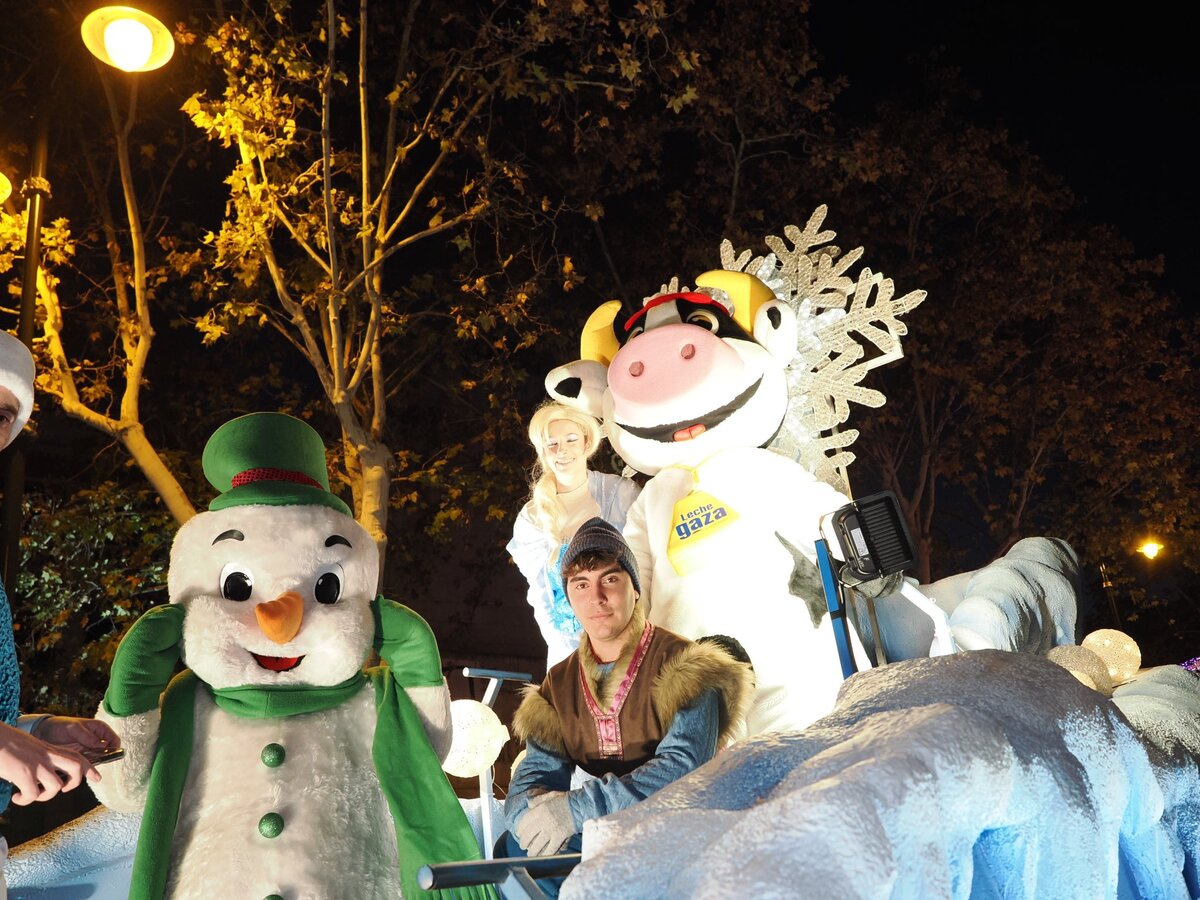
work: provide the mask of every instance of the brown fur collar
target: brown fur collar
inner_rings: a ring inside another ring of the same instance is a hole
[[[544,747],[560,756],[566,756],[565,744],[562,735],[561,723],[553,707],[541,694],[539,685],[528,684],[523,687],[523,699],[513,718],[512,729],[515,736],[522,741],[535,740]]]
[[[748,666],[734,660],[719,647],[692,643],[668,662],[655,679],[652,689],[653,706],[665,731],[679,710],[689,705],[706,689],[715,688],[719,693],[720,709],[718,746],[725,745],[736,733],[754,696],[754,681]],[[513,733],[521,740],[533,739],[543,746],[561,755],[565,753],[560,721],[552,706],[540,693],[538,685],[526,685],[523,700],[513,719]],[[609,708],[622,677],[601,677],[588,640],[582,639],[578,651],[581,666],[595,697],[603,710]],[[635,606],[628,641],[610,673],[624,675],[644,628],[645,614],[640,603]]]
[[[737,735],[754,695],[754,679],[748,665],[738,662],[717,646],[692,642],[663,666],[653,686],[653,705],[661,725],[666,729],[680,710],[689,705],[705,690],[717,689],[720,711],[719,719],[718,748],[723,746]]]

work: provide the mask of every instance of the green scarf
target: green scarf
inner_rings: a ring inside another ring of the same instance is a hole
[[[246,718],[270,718],[297,715],[331,708],[352,697],[369,676],[375,685],[377,720],[372,752],[380,784],[393,818],[399,853],[403,896],[411,900],[423,896],[452,897],[473,900],[496,900],[498,892],[490,885],[424,893],[416,883],[416,874],[421,865],[479,859],[479,853],[473,832],[426,736],[417,711],[403,689],[397,686],[386,667],[380,666],[330,688],[291,686],[272,688],[246,687],[212,690],[187,669],[173,679],[163,697],[159,737],[150,773],[148,792],[131,879],[130,900],[162,900],[165,894],[171,847],[193,743],[195,694],[198,685],[209,691],[217,705],[233,715]]]

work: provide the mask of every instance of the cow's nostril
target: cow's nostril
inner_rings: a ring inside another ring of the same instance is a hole
[[[629,365],[629,374],[633,377],[638,377],[642,375],[645,369],[644,364],[640,361],[635,361]]]
[[[696,352],[695,346],[693,344],[689,343],[683,346],[680,351],[680,354],[683,359],[690,359],[694,357]]]

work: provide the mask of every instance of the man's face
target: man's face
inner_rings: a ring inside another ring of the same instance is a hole
[[[584,630],[594,643],[611,642],[623,636],[631,621],[637,598],[629,575],[618,563],[614,562],[594,569],[576,571],[567,577],[567,594],[573,610]]]
[[[16,397],[8,388],[0,386],[0,449],[7,446],[13,436],[12,431],[15,420],[19,411],[19,404]]]

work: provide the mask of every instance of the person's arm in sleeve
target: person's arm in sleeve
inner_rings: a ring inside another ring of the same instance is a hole
[[[716,751],[719,726],[719,701],[716,689],[705,690],[691,705],[679,710],[670,728],[651,759],[638,768],[624,776],[607,775],[600,779],[588,782],[568,794],[569,805],[578,830],[582,830],[583,822],[630,807],[712,759]]]
[[[539,794],[554,791],[565,791],[569,789],[574,765],[570,760],[555,753],[531,738],[527,740],[525,756],[513,774],[504,806],[505,825],[509,831],[515,833],[517,824],[527,809],[531,799]]]
[[[514,524],[513,535],[506,548],[513,561],[531,586],[538,582],[545,566],[552,542],[548,536],[535,525],[529,514],[527,504],[519,513]]]

